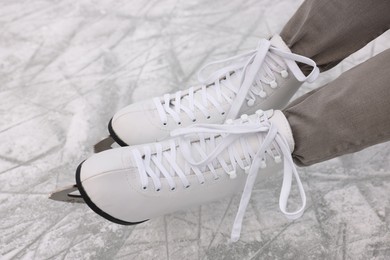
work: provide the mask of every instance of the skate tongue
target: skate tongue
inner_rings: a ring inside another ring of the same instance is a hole
[[[204,85],[196,88],[191,88],[187,91],[181,93],[180,100],[180,104],[176,102],[177,93],[170,101],[171,111],[168,113],[176,113],[176,118],[180,117],[179,113],[188,113],[188,116],[196,116],[198,108],[207,117],[207,110],[214,109],[213,106],[220,110],[219,105],[226,105],[230,104],[230,108],[224,107],[227,119],[234,119],[239,115],[243,105],[247,102],[248,106],[254,105],[257,98],[256,96],[265,97],[268,91],[275,87],[276,80],[275,73],[280,74],[283,78],[287,77],[290,72],[298,82],[313,82],[318,76],[319,70],[314,61],[306,57],[291,53],[291,51],[279,35],[275,35],[268,41],[263,39],[259,41],[257,49],[238,55],[228,59],[207,64],[199,71],[201,72],[212,65],[220,65],[230,61],[231,64],[213,73],[205,79],[198,72],[198,77]],[[306,76],[297,65],[297,61],[312,67],[314,69]]]
[[[290,125],[287,119],[283,113],[279,110],[274,110],[276,111],[273,111],[271,116],[268,116],[269,120],[275,125],[276,125],[280,134],[284,137],[288,144],[291,154],[294,149],[295,143]]]
[[[310,83],[314,81],[318,77],[319,73],[319,69],[314,61],[306,57],[292,53],[290,49],[279,35],[274,35],[270,40],[271,46],[277,48],[278,52],[281,51],[285,52],[286,58],[285,62],[289,69],[294,75],[297,80],[301,82],[306,82]],[[297,63],[298,62],[303,63],[313,68],[312,70],[307,76],[303,74]]]
[[[239,76],[242,70],[238,70],[240,71],[232,72],[229,78],[230,82],[225,78],[220,78],[220,87],[222,95],[234,99],[235,95],[239,88],[239,80],[240,80]],[[193,96],[195,103],[203,104],[204,97],[202,93],[202,87],[200,86],[195,88],[194,94]],[[219,101],[218,97],[215,83],[211,83],[205,86],[207,89],[207,95],[210,96],[216,100]],[[182,97],[181,101],[181,105],[188,107],[190,106],[190,102],[188,93],[185,93]],[[176,103],[174,98],[171,102],[172,109]],[[212,102],[207,102],[210,104],[205,108],[209,108]]]
[[[212,129],[225,128],[229,128],[229,124],[221,125],[200,124],[181,130],[176,130],[173,135],[184,135],[180,132],[191,132],[190,128],[195,128],[199,130],[199,132],[193,132],[189,134],[183,134],[185,135],[184,139],[190,143],[191,159],[196,162],[203,161],[205,157],[209,157],[219,145],[223,142],[225,138],[230,138],[228,134],[221,134],[224,130],[219,133],[217,129],[214,134]],[[240,127],[244,132],[248,131],[247,133],[237,134],[231,133],[231,135],[235,136],[239,135],[242,139],[237,139],[230,145],[237,153],[236,155],[243,161],[245,161],[248,154],[248,149],[251,151],[257,151],[262,144],[262,139],[258,137],[258,133],[251,130],[252,129],[260,127],[259,122],[259,114],[254,114],[250,116],[244,116],[240,119],[235,120],[231,125],[232,128]],[[226,161],[230,161],[231,157],[229,149],[224,149],[218,153],[217,157],[222,158]],[[184,166],[186,159],[182,152],[179,151],[177,159],[178,165]],[[268,118],[272,117],[273,113],[273,109],[263,113]],[[218,160],[215,158],[210,164],[216,165],[219,164]],[[246,128],[245,124],[249,124]],[[183,147],[179,146],[179,150]],[[202,149],[202,153],[198,151]],[[204,157],[200,154],[206,155]],[[205,165],[201,167],[207,167]]]
[[[290,151],[293,151],[294,147],[294,142],[290,126],[287,120],[281,111],[277,110],[268,110],[248,116],[244,115],[240,118],[233,121],[231,124],[245,126],[245,124],[250,124],[252,128],[254,124],[261,123],[259,116],[261,114],[277,127],[280,134],[287,142]],[[222,142],[226,134],[214,133],[208,133],[200,131],[187,134],[184,139],[191,145],[189,147],[191,155],[193,161],[202,161],[204,158],[198,150],[202,150],[206,157]],[[251,133],[249,134],[242,134],[243,140],[251,151],[257,151],[262,144],[261,138],[259,138],[257,133]],[[244,161],[248,152],[244,150],[246,149],[241,141],[236,141],[230,145],[236,150],[238,156]],[[186,162],[186,160],[181,151],[181,143],[175,140],[175,149],[178,149],[176,161],[179,166],[183,168]],[[230,156],[227,149],[219,153],[218,157],[222,158],[226,161],[230,161]],[[169,141],[162,141],[162,151],[167,152],[172,149]],[[214,126],[218,127],[218,125],[202,124],[191,126],[188,128],[210,127]],[[170,167],[167,161],[163,160],[163,164],[167,167]],[[212,163],[215,166],[220,163],[216,160]],[[152,154],[156,154],[156,150],[152,149]],[[212,143],[211,138],[215,141]]]
[[[194,160],[192,145],[184,141],[180,146],[180,153],[193,169],[200,167],[203,171],[207,171],[206,167],[209,167],[211,172],[215,172],[213,164],[220,160],[221,166],[228,175],[233,179],[237,177],[236,169],[243,168],[247,176],[246,181],[232,230],[231,237],[231,241],[237,241],[240,236],[242,224],[244,217],[259,170],[266,167],[266,156],[272,156],[276,163],[284,162],[284,167],[283,182],[279,199],[279,207],[282,213],[289,219],[296,219],[303,215],[306,205],[306,195],[293,161],[291,154],[291,146],[282,133],[285,129],[281,130],[279,124],[283,115],[272,111],[258,111],[254,116],[241,116],[241,122],[233,122],[222,125],[202,124],[191,127],[174,130],[170,135],[180,138],[182,142],[188,134],[200,134],[200,146],[204,148],[198,154],[206,154],[199,160]],[[287,205],[294,176],[297,183],[301,199],[301,207],[294,211],[287,211]],[[221,135],[219,144],[212,144],[210,151],[204,151],[207,147],[207,143],[200,133],[207,133],[211,134],[220,132]],[[245,162],[245,157],[247,157],[249,164]],[[273,117],[275,122],[270,122]],[[229,158],[226,161],[226,154]]]
[[[279,35],[274,35],[270,40],[271,46],[275,47],[284,51],[287,52],[291,53],[291,51],[290,49]]]
[[[250,70],[253,61],[247,65],[248,59],[252,59],[254,53],[258,51],[258,49],[239,55],[235,56],[231,58],[207,64],[198,72],[198,79],[205,85],[207,94],[202,89],[202,87],[197,88],[193,96],[195,102],[200,104],[209,103],[204,108],[209,109],[212,105],[210,101],[208,101],[207,96],[211,96],[215,100],[219,102],[221,101],[217,91],[221,92],[222,96],[229,97],[235,103],[237,94],[242,86],[242,75],[244,67],[246,67],[246,71]],[[270,40],[270,45],[284,52],[292,53],[279,35],[274,35]],[[205,79],[202,74],[203,70],[214,65],[220,65],[228,62],[231,62],[231,64],[213,73]],[[272,81],[273,79],[269,77],[263,68],[264,64],[262,62],[256,73],[259,77],[259,73],[263,74],[263,79]],[[189,108],[190,102],[188,93],[184,92],[180,104]],[[247,95],[248,95],[256,84],[254,80],[249,88]],[[269,58],[265,58],[266,62],[276,62],[272,60],[277,58],[277,56],[273,55],[273,59]],[[173,99],[171,102],[172,109],[176,105],[176,101]],[[266,44],[267,40],[260,40],[259,44]],[[215,81],[219,81],[220,91],[217,87]],[[270,54],[267,52],[266,57]]]

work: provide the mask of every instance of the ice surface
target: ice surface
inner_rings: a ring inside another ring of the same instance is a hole
[[[60,1],[38,0],[3,0],[0,9],[0,247],[0,259],[386,259],[390,259],[390,143],[375,146],[353,155],[346,156],[300,170],[308,198],[307,211],[301,219],[293,222],[286,220],[278,210],[278,195],[282,179],[276,177],[261,185],[254,191],[244,222],[242,237],[238,243],[230,244],[228,239],[240,197],[228,198],[222,201],[151,220],[140,225],[131,227],[113,224],[96,215],[84,205],[71,205],[48,200],[49,193],[59,187],[73,183],[76,165],[93,152],[92,145],[107,135],[106,124],[115,111],[131,102],[178,89],[185,89],[196,81],[195,72],[205,62],[227,57],[255,46],[259,37],[267,37],[280,30],[299,5],[301,1],[230,0],[205,0],[189,1],[167,0],[152,1],[138,0],[102,1],[96,0]],[[390,34],[386,33],[332,70],[321,75],[317,83],[303,86],[298,95],[324,84],[344,71],[389,47]]]

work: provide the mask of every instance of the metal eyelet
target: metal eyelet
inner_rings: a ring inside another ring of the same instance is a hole
[[[280,155],[278,155],[274,157],[275,162],[277,163],[281,163],[282,160]]]
[[[266,98],[267,97],[267,93],[264,91],[260,91],[259,96],[262,98]]]
[[[264,115],[264,111],[262,110],[258,110],[254,113],[257,113],[255,114],[259,116],[257,117],[260,117]]]
[[[248,122],[248,115],[246,114],[242,114],[241,117],[240,117],[243,123]]]
[[[230,178],[231,179],[235,179],[237,176],[236,171],[234,170],[228,173],[228,174]]]
[[[272,81],[271,83],[270,81],[270,87],[274,89],[278,86],[278,85],[276,81]]]
[[[247,101],[247,105],[250,107],[254,105],[255,104],[255,100],[253,99],[251,99]]]

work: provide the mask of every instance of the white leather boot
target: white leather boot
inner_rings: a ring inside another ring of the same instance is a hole
[[[117,112],[109,122],[109,131],[114,140],[122,146],[161,141],[169,137],[169,133],[175,129],[185,127],[197,123],[221,124],[228,119],[234,119],[243,114],[253,114],[256,110],[280,109],[285,106],[303,82],[312,82],[317,78],[319,71],[314,61],[308,58],[292,53],[283,41],[280,36],[276,35],[269,40],[261,39],[256,49],[228,59],[208,64],[199,71],[198,77],[202,85],[190,88],[186,90],[139,102],[130,105]],[[230,65],[218,70],[205,79],[201,72],[211,65],[224,64],[229,61]],[[307,64],[314,68],[308,77],[302,73],[296,62]]]
[[[127,225],[136,224],[152,218],[230,196],[238,192],[243,193],[232,233],[232,240],[238,240],[245,211],[255,182],[275,173],[284,167],[284,176],[280,199],[280,209],[288,217],[293,219],[302,215],[306,201],[305,194],[291,156],[294,146],[294,142],[289,123],[281,111],[270,110],[265,112],[259,111],[250,116],[242,115],[240,119],[230,120],[224,125],[208,124],[199,124],[173,131],[170,139],[160,142],[108,150],[94,155],[78,166],[76,174],[77,185],[84,200],[96,213],[113,222]],[[293,175],[296,179],[302,200],[302,207],[294,212],[287,212],[286,208]]]

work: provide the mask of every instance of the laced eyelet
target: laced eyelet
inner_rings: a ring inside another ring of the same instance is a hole
[[[190,188],[190,185],[188,185],[184,187],[187,189]]]
[[[177,188],[173,187],[169,190],[173,191]]]
[[[270,82],[270,87],[274,89],[279,85],[277,83],[274,79],[274,81]]]
[[[162,190],[159,188],[155,190],[157,191],[155,192],[158,192]]]
[[[212,116],[207,116],[207,119],[210,119],[211,117]]]
[[[218,176],[214,178],[214,182],[215,181],[219,180],[219,177]]]
[[[254,105],[255,104],[255,100],[253,99],[251,99],[247,101],[247,105],[250,107]]]
[[[246,114],[242,114],[241,117],[240,117],[243,123],[248,122],[248,115]]]
[[[142,189],[145,190],[148,188],[145,186],[143,186]]]
[[[257,113],[255,114],[259,116],[257,117],[260,117],[264,115],[264,111],[262,110],[258,110],[254,113]]]
[[[288,73],[286,70],[283,70],[280,72],[282,77],[285,78],[287,78],[289,74]]]
[[[276,155],[274,159],[276,163],[281,163],[282,159],[281,161],[281,157],[282,156],[278,155],[277,156]]]
[[[221,115],[225,115],[225,112],[221,112]]]
[[[181,125],[181,122],[178,122],[178,125]]]
[[[192,122],[196,122],[198,120],[194,119],[193,118]]]
[[[228,174],[230,178],[231,179],[235,179],[237,176],[236,171],[232,170],[234,171],[229,172]]]
[[[167,124],[167,122],[164,122],[163,125],[166,126]]]
[[[205,181],[203,181],[199,183],[202,185],[205,184]]]

